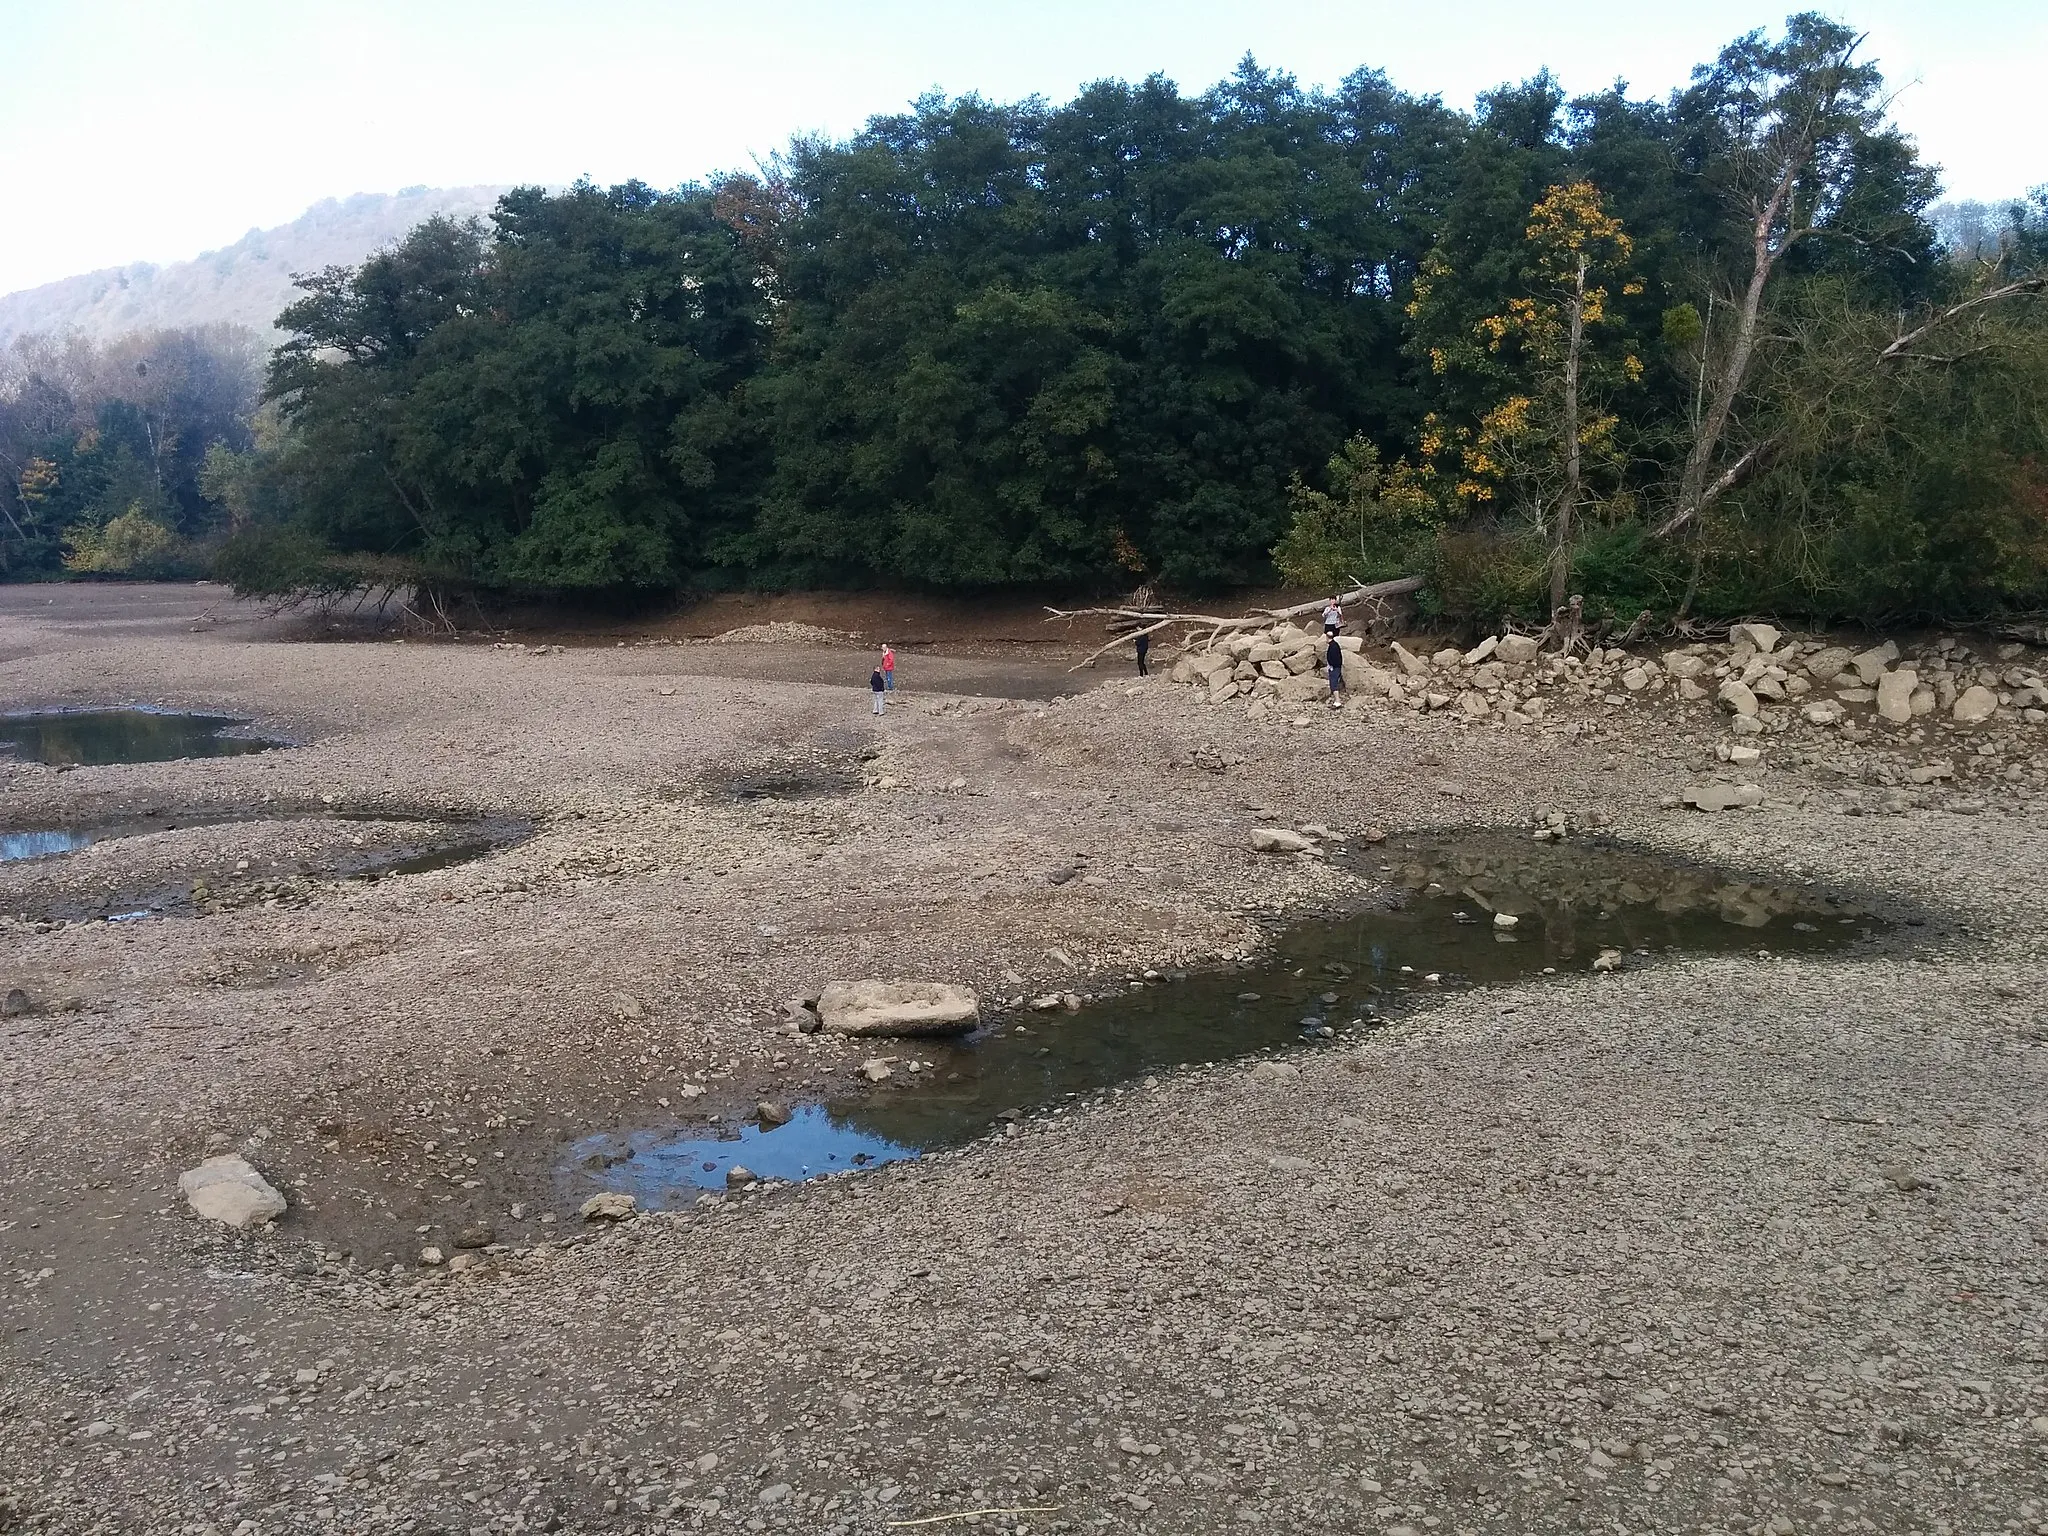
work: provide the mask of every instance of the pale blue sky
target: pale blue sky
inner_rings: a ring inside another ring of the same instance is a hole
[[[639,178],[667,186],[774,151],[797,129],[842,134],[930,89],[1063,99],[1087,80],[1162,72],[1194,91],[1225,75],[1246,50],[1308,83],[1332,82],[1361,64],[1384,68],[1398,85],[1467,106],[1475,92],[1548,66],[1574,91],[1626,78],[1638,93],[1670,89],[1735,34],[1780,23],[1790,5],[1586,0],[1568,7],[1509,0],[1230,4],[1200,0],[1042,0],[1035,4],[785,0],[770,4],[635,0],[0,0],[0,189],[8,211],[0,244],[0,293],[128,260],[178,260],[292,218],[319,198],[412,186]],[[1997,198],[2048,180],[2048,139],[2038,129],[2048,9],[2040,0],[1863,0],[1829,10],[1870,33],[1869,51],[1901,92],[1894,111],[1960,197]]]

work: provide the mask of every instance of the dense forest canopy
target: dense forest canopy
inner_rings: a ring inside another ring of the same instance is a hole
[[[1978,615],[2048,602],[2048,193],[2007,209],[1937,208],[1938,176],[1885,118],[1882,82],[1847,28],[1810,14],[1735,41],[1662,100],[1612,90],[1569,101],[1547,74],[1489,93],[1470,114],[1403,92],[1369,68],[1315,91],[1251,62],[1200,96],[1160,79],[1093,84],[1065,105],[932,96],[844,141],[800,139],[764,171],[661,192],[637,183],[507,193],[486,222],[436,217],[360,265],[304,276],[267,374],[265,432],[222,428],[208,479],[170,472],[131,504],[187,543],[227,530],[220,568],[246,590],[293,594],[381,581],[554,594],[737,585],[1103,586],[1158,580],[1184,589],[1426,573],[1428,602],[1462,621],[1541,612],[1570,589],[1611,610]],[[91,566],[91,538],[129,507],[77,460],[134,436],[94,389],[19,380],[0,413],[12,500],[8,571]],[[198,416],[171,429],[189,469]]]
[[[230,326],[137,333],[100,345],[75,335],[60,342],[25,337],[0,356],[0,579],[25,579],[64,571],[147,576],[204,575],[210,546],[231,530],[236,513],[220,494],[219,478],[256,447],[254,419],[263,382],[263,350],[254,333]]]

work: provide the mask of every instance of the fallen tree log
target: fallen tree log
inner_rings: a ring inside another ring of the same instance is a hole
[[[1055,618],[1108,618],[1117,638],[1082,657],[1066,672],[1077,672],[1140,636],[1179,625],[1193,629],[1209,629],[1203,645],[1211,645],[1220,636],[1244,629],[1259,629],[1322,610],[1327,598],[1314,598],[1287,608],[1254,608],[1232,619],[1202,612],[1169,612],[1156,608],[1047,608],[1047,624]],[[1401,575],[1392,582],[1373,582],[1336,595],[1339,608],[1378,604],[1387,598],[1402,598],[1424,586],[1422,575]]]
[[[1203,614],[1132,607],[1091,607],[1069,611],[1048,607],[1049,621],[1102,616],[1120,629],[1115,638],[1069,669],[1076,670],[1089,666],[1112,649],[1135,640],[1137,636],[1178,625],[1211,630],[1204,643],[1210,643],[1223,634],[1247,628],[1262,627],[1320,611],[1328,600],[1317,599],[1285,608],[1253,610],[1235,618]],[[1338,596],[1339,606],[1377,605],[1384,600],[1417,592],[1426,582],[1423,576],[1412,576],[1359,586]]]

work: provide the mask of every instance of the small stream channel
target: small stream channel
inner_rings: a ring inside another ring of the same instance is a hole
[[[1605,950],[1627,968],[1688,954],[1851,952],[1870,945],[1892,926],[1862,902],[1811,885],[1768,881],[1607,842],[1536,842],[1528,832],[1487,831],[1409,836],[1355,857],[1359,872],[1392,890],[1386,906],[1278,930],[1263,957],[1242,967],[1128,982],[1074,1012],[1009,1011],[960,1041],[873,1040],[864,1054],[892,1059],[893,1078],[875,1090],[796,1106],[783,1127],[661,1127],[591,1135],[571,1144],[560,1176],[571,1191],[621,1190],[656,1208],[727,1187],[731,1169],[789,1182],[915,1156],[979,1137],[1008,1116],[1049,1109],[1155,1071],[1355,1038],[1449,990],[1499,985],[1554,971],[1560,985],[1585,985]]]

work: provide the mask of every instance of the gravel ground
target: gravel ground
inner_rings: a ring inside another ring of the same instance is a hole
[[[1764,806],[1711,816],[1661,805],[1714,760],[1712,718],[1593,699],[1520,730],[1371,705],[1255,722],[1158,679],[1046,700],[1060,653],[1004,660],[1011,700],[940,692],[995,665],[983,656],[918,656],[887,719],[868,717],[862,653],[813,647],[794,677],[740,645],[509,651],[482,645],[285,643],[279,626],[185,589],[0,589],[8,707],[130,700],[232,711],[305,745],[264,755],[77,770],[0,766],[6,827],[88,826],[153,812],[275,815],[108,842],[62,860],[74,885],[204,877],[208,915],[120,925],[45,920],[28,865],[0,869],[0,980],[34,1009],[0,1023],[0,1529],[73,1532],[908,1530],[1653,1531],[2048,1531],[2048,1237],[2043,1190],[2042,816],[2032,781],[1987,777],[1979,812],[1836,816],[1847,746],[1759,767]],[[1023,994],[1245,953],[1268,920],[1380,896],[1339,861],[1248,852],[1250,827],[1520,823],[1553,811],[1683,855],[1886,895],[1932,915],[1870,959],[1702,958],[1459,995],[1352,1048],[1162,1074],[920,1163],[600,1226],[578,1222],[560,1141],[609,1126],[728,1121],[763,1095],[846,1089],[864,1049],[780,1030],[780,1002],[836,977],[902,973]],[[324,874],[345,812],[526,818],[532,837],[475,862],[363,884]],[[237,1236],[194,1220],[174,1193],[177,1172],[224,1147],[241,1148],[293,1201],[274,1230]],[[452,1267],[418,1259],[485,1225],[493,1240]],[[766,779],[796,798],[736,797]]]

